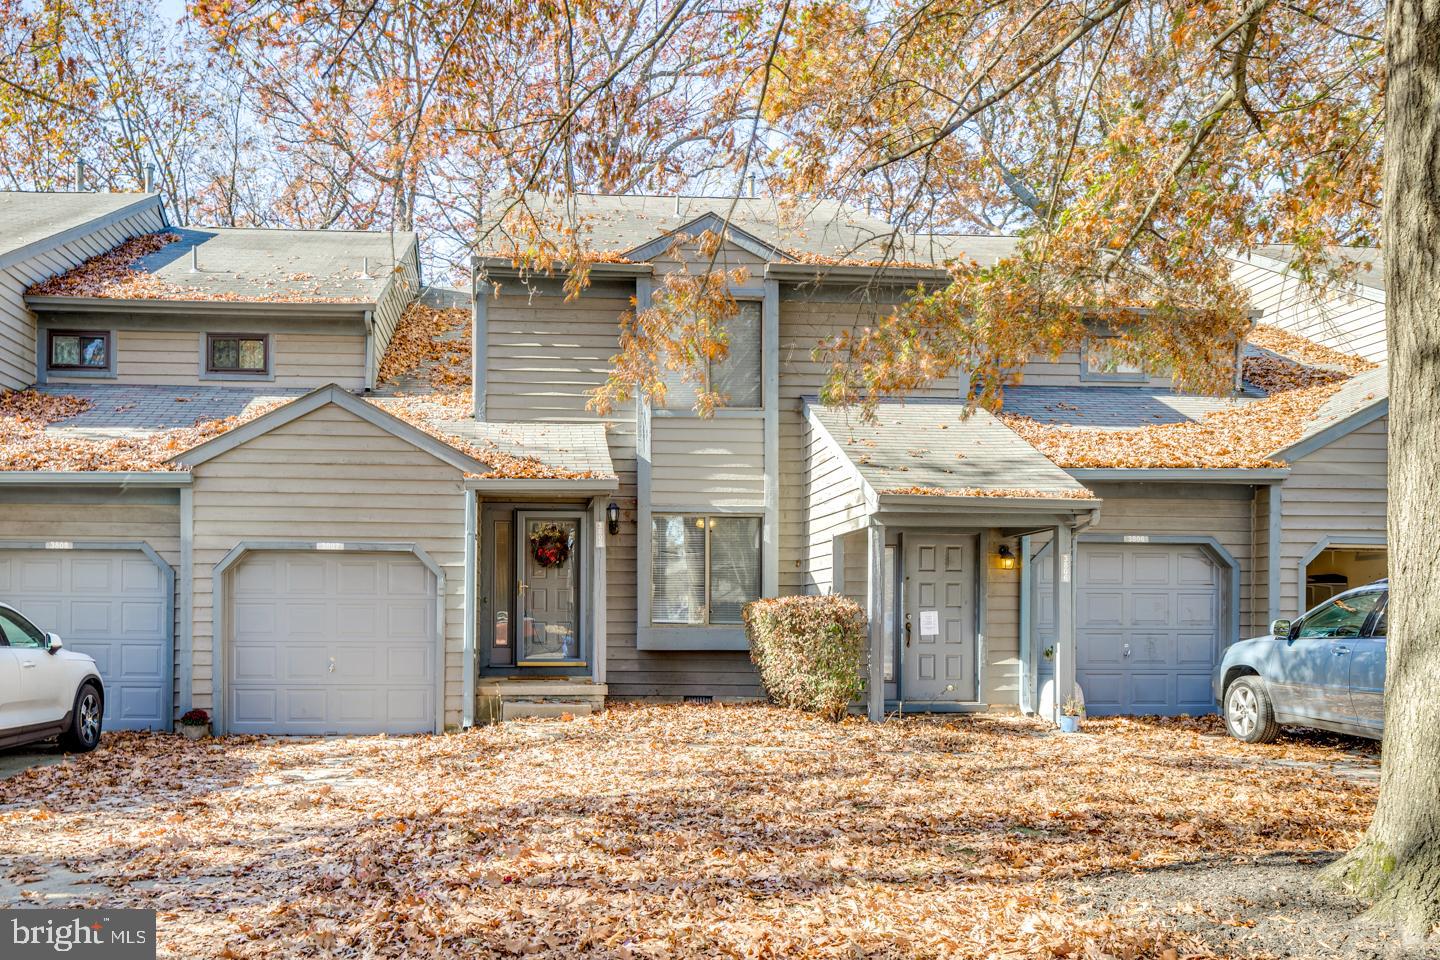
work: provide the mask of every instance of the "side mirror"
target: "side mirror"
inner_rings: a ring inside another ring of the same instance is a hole
[[[1275,619],[1270,626],[1270,631],[1273,636],[1288,638],[1292,627],[1292,621],[1287,619]]]
[[[53,654],[59,651],[63,646],[63,642],[61,638],[58,634],[52,632],[47,634],[47,649],[49,653]]]

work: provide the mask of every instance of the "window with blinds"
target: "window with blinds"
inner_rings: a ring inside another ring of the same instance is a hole
[[[761,357],[763,311],[761,301],[738,301],[736,314],[729,321],[726,332],[728,351],[724,359],[708,363],[703,384],[685,381],[678,372],[666,372],[667,389],[665,407],[672,410],[686,410],[694,407],[698,393],[702,388],[722,394],[727,398],[725,407],[743,409],[757,409],[763,406],[761,375],[763,362]]]
[[[656,515],[652,520],[651,621],[659,625],[740,625],[742,607],[760,596],[761,517],[746,516]]]

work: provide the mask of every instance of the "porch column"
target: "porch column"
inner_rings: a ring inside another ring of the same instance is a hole
[[[1074,615],[1073,565],[1072,560],[1073,531],[1069,525],[1060,524],[1055,527],[1052,541],[1054,623],[1055,627],[1055,716],[1050,718],[1057,721],[1065,701],[1073,696],[1076,684],[1076,645]]]
[[[884,562],[885,526],[872,518],[867,529],[868,541],[868,559],[866,573],[867,597],[867,613],[869,624],[869,657],[867,687],[867,712],[870,722],[881,722],[884,718],[884,659],[886,636],[884,627],[886,598],[883,577]]]
[[[465,526],[463,607],[465,619],[463,627],[462,668],[463,673],[462,690],[462,727],[472,727],[475,722],[475,688],[477,672],[476,643],[476,633],[478,616],[477,601],[478,510],[478,493],[466,489],[464,519]]]
[[[605,514],[609,501],[609,497],[594,497],[590,504],[590,515],[593,525],[595,539],[592,560],[590,615],[592,678],[596,684],[606,683],[607,566],[607,524]]]

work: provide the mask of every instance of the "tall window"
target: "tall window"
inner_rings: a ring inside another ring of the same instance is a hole
[[[108,370],[110,363],[110,337],[107,331],[50,331],[49,338],[48,367],[53,370]]]
[[[741,623],[741,608],[761,595],[761,517],[749,516],[675,515],[655,515],[652,520],[652,579],[651,622],[658,624],[683,625],[735,625]]]
[[[728,321],[726,332],[728,352],[722,360],[708,362],[702,388],[725,395],[727,408],[754,409],[763,406],[761,377],[762,369],[762,305],[760,301],[738,301],[736,314]],[[688,409],[694,405],[697,392],[696,383],[682,381],[677,373],[667,385],[666,408],[678,410]]]
[[[1113,336],[1092,336],[1086,341],[1084,363],[1085,379],[1127,381],[1145,380],[1146,375],[1142,365],[1123,356],[1118,349],[1118,338]]]
[[[262,335],[209,334],[206,339],[207,362],[205,367],[209,373],[243,374],[264,375],[268,370],[268,338]]]

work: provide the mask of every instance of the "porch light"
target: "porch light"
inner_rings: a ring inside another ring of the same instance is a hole
[[[1001,544],[998,549],[998,565],[1000,569],[1009,570],[1015,569],[1017,563],[1017,559],[1007,544]]]
[[[619,509],[616,503],[610,502],[606,508],[607,530],[612,535],[617,535],[619,531]]]

